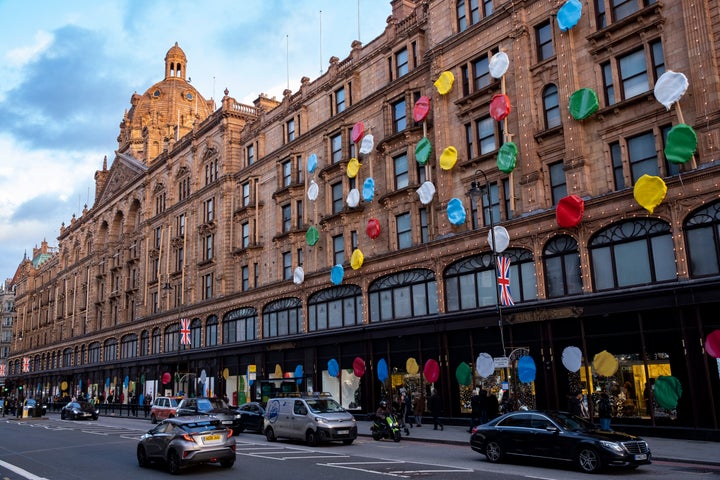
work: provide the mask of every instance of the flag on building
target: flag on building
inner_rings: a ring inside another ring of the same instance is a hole
[[[5,377],[6,375],[6,364],[2,363],[0,363],[0,377]]]
[[[28,357],[23,357],[22,370],[25,373],[30,372],[30,358]]]
[[[513,306],[514,302],[511,295],[510,286],[510,258],[503,256],[498,258],[497,268],[498,272],[498,283],[500,302],[502,306]]]
[[[180,335],[181,335],[180,342],[183,345],[191,345],[191,340],[190,319],[184,318],[180,320],[181,324]]]

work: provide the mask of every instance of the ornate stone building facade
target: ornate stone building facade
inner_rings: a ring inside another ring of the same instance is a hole
[[[512,398],[507,407],[565,408],[568,393],[584,391],[592,414],[595,395],[602,390],[613,394],[617,424],[659,427],[669,425],[718,432],[720,385],[717,362],[703,352],[703,339],[720,324],[716,318],[720,280],[720,202],[716,153],[719,140],[718,2],[589,1],[576,26],[560,29],[561,1],[395,0],[384,33],[366,45],[355,42],[347,59],[331,58],[328,71],[315,80],[303,78],[298,92],[286,91],[280,101],[260,95],[252,106],[238,103],[227,89],[218,110],[185,80],[187,59],[177,44],[166,53],[165,79],[133,98],[121,125],[115,159],[96,173],[96,202],[60,230],[58,253],[40,266],[23,261],[15,277],[18,340],[8,366],[9,376],[44,395],[145,395],[163,393],[226,394],[238,403],[297,388],[331,391],[351,410],[372,411],[377,401],[403,385],[418,394],[432,385],[441,391],[450,416],[466,416],[468,395],[475,384]],[[487,240],[492,225],[508,231],[512,306],[499,306],[495,262]],[[697,149],[691,161],[681,165],[667,161],[664,151],[669,130],[681,122],[697,131]],[[653,87],[668,70],[685,73],[690,87],[677,105],[668,110],[654,98]],[[651,214],[634,199],[634,186],[644,173],[661,178],[668,188],[663,201]],[[569,97],[582,88],[593,89],[599,100],[598,110],[581,121],[569,113]],[[575,226],[559,227],[555,211],[561,199],[573,195],[584,203],[583,219]],[[683,391],[675,405],[652,394],[654,380],[677,378]],[[498,150],[510,141],[518,147],[517,166],[509,174],[497,169]],[[497,94],[507,94],[512,107],[506,119],[497,122],[488,112]],[[502,78],[491,76],[492,57],[502,52],[511,59]],[[419,165],[416,147],[426,136],[433,148],[427,165]],[[456,79],[449,92],[442,95],[433,83],[446,71]],[[414,119],[415,104],[426,95],[432,108],[426,120]],[[570,346],[581,350],[579,371],[562,360]],[[477,370],[484,352],[499,360],[492,374]],[[618,367],[609,372],[596,361],[607,350]],[[429,181],[435,188],[431,201],[421,200],[417,190]],[[188,319],[189,345],[181,344],[182,319]],[[366,150],[359,141],[360,123],[373,148]],[[357,176],[347,175],[353,157],[361,163]],[[457,221],[457,204],[467,219]]]

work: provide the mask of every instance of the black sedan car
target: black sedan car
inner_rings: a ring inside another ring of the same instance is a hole
[[[562,412],[519,411],[506,414],[475,428],[471,436],[470,443],[471,449],[485,455],[488,461],[495,463],[507,458],[534,458],[552,460],[575,464],[579,469],[587,473],[593,473],[607,466],[617,466],[636,468],[640,465],[651,463],[651,453],[647,443],[640,438],[620,432],[599,430],[591,423],[581,418]]]
[[[240,432],[247,430],[262,433],[263,431],[263,425],[265,413],[264,407],[259,402],[249,402],[239,405],[237,409],[241,415],[242,419],[241,421]]]
[[[241,415],[235,408],[231,407],[223,400],[219,398],[198,397],[194,398],[184,398],[179,404],[176,410],[177,417],[193,415],[208,415],[219,419],[224,426],[230,427],[237,432],[241,432],[243,428]]]
[[[219,463],[222,468],[230,468],[234,465],[236,458],[236,445],[232,430],[222,425],[219,420],[206,416],[193,416],[189,417],[178,417],[166,419],[142,436],[137,446],[136,453],[139,466],[143,468],[147,467],[154,461],[165,462],[170,473],[178,474],[182,468],[192,465],[208,463]]]
[[[99,414],[99,410],[91,403],[84,401],[71,401],[62,408],[60,414],[62,420],[69,419],[76,420],[87,419],[98,420]]]

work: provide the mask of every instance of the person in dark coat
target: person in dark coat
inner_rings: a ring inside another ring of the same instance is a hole
[[[487,392],[486,403],[487,419],[492,420],[498,416],[498,412],[499,404],[497,396],[490,391]]]
[[[611,431],[610,426],[612,414],[612,408],[610,402],[609,395],[605,392],[601,392],[598,404],[598,412],[600,423],[600,429],[604,431]]]
[[[487,420],[487,413],[486,409],[487,397],[486,392],[480,388],[476,388],[473,393],[470,400],[471,410],[471,415],[470,428],[467,432],[471,432],[473,427],[485,423]]]
[[[438,393],[436,389],[433,389],[429,401],[429,407],[431,415],[433,418],[434,426],[434,430],[438,430],[438,425],[442,431],[445,428],[439,418],[443,410],[442,399]]]

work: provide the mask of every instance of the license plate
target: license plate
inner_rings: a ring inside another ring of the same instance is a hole
[[[337,433],[339,435],[345,435],[349,434],[349,430],[338,430]]]
[[[232,423],[232,421],[223,421],[222,424],[227,425],[233,424]]]
[[[647,454],[636,454],[635,456],[634,454],[634,459],[637,460],[647,460]]]
[[[204,441],[208,442],[209,441],[219,441],[221,438],[221,436],[216,434],[214,435],[207,435],[204,437]]]

